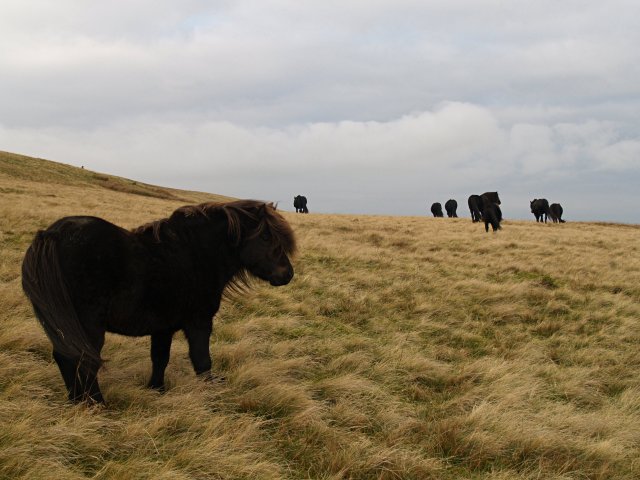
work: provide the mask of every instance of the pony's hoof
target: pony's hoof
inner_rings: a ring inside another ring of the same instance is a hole
[[[210,372],[212,371],[209,371],[198,374],[198,377],[202,379],[208,383],[217,384],[221,384],[226,382],[226,377],[219,375],[215,375]]]
[[[150,383],[147,384],[147,388],[154,390],[160,393],[165,393],[166,391],[166,389],[165,384],[155,384],[150,382]]]
[[[209,382],[215,384],[221,384],[226,383],[226,377],[219,375],[212,375],[206,380]]]

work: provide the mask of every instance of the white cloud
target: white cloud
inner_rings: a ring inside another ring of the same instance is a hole
[[[228,122],[180,123],[160,122],[147,118],[132,119],[109,126],[81,132],[71,128],[22,129],[0,128],[0,143],[16,151],[51,156],[100,170],[142,178],[179,177],[186,171],[195,178],[248,174],[267,175],[271,172],[285,173],[297,169],[310,175],[336,171],[346,178],[355,178],[364,171],[410,175],[425,171],[432,179],[431,187],[444,183],[466,185],[470,181],[465,175],[474,171],[473,182],[488,180],[500,181],[515,175],[545,177],[578,166],[592,171],[625,169],[634,172],[640,170],[640,165],[634,158],[639,143],[634,141],[618,141],[609,123],[560,124],[552,125],[519,123],[507,128],[500,125],[491,110],[470,104],[446,103],[434,111],[417,113],[386,122],[326,122],[281,128],[247,127]]]

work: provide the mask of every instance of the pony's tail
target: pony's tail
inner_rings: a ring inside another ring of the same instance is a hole
[[[23,289],[33,306],[35,314],[53,345],[54,350],[64,356],[73,359],[77,359],[92,371],[96,371],[100,368],[102,361],[99,352],[89,339],[81,323],[71,298],[61,269],[58,248],[58,237],[55,232],[39,231],[26,253],[22,266],[22,283]]]

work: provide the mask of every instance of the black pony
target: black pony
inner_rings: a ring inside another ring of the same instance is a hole
[[[22,267],[23,289],[32,303],[36,315],[53,345],[53,357],[57,363],[72,401],[104,402],[97,380],[97,374],[102,362],[100,355],[106,331],[131,336],[151,336],[152,372],[148,387],[164,390],[164,372],[168,362],[173,333],[183,329],[189,345],[189,354],[196,374],[211,378],[211,362],[209,346],[213,317],[218,310],[225,288],[243,290],[252,275],[277,286],[289,284],[294,274],[289,258],[296,248],[293,230],[272,204],[250,200],[225,203],[208,203],[178,208],[171,216],[128,231],[97,217],[77,216],[61,218],[44,231],[38,232],[27,252]]]
[[[490,223],[494,232],[502,228],[500,224],[502,220],[502,213],[500,207],[501,202],[499,197],[498,192],[486,192],[480,196],[481,201],[481,205],[482,218],[485,224],[485,231],[488,232]]]
[[[562,219],[563,209],[561,205],[557,203],[552,203],[549,208],[550,212],[550,216],[552,219],[554,223],[567,223]]]
[[[296,209],[296,213],[309,213],[307,206],[307,198],[304,196],[298,195],[294,197],[294,206]]]
[[[482,206],[482,201],[480,196],[475,194],[469,196],[468,200],[468,204],[472,219],[474,223],[482,220],[482,216],[481,212]]]
[[[449,199],[445,204],[445,209],[449,218],[457,218],[457,201],[453,199]]]
[[[433,203],[430,210],[434,217],[444,217],[441,204],[438,202],[434,203]]]
[[[544,223],[547,223],[547,219],[551,214],[549,204],[547,199],[535,199],[530,201],[530,205],[531,211],[534,215],[536,219],[536,222],[542,222],[544,216]]]

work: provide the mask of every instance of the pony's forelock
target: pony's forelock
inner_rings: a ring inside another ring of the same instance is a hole
[[[209,204],[206,210],[213,210],[220,207],[227,217],[229,237],[236,246],[244,239],[251,239],[265,232],[269,233],[275,244],[280,247],[288,254],[294,254],[297,249],[294,233],[287,221],[277,210],[277,205],[271,202],[263,202],[252,200],[244,200],[222,204]],[[256,222],[255,228],[245,231],[242,227],[243,216]]]

